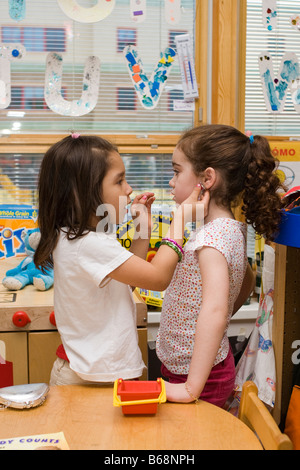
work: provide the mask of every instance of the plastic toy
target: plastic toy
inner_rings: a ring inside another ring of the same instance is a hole
[[[35,266],[33,259],[34,253],[40,239],[40,233],[39,229],[23,230],[22,237],[25,244],[25,250],[27,255],[16,268],[11,269],[6,272],[6,276],[2,281],[3,286],[10,290],[21,290],[27,285],[33,284],[37,290],[42,291],[50,289],[53,285],[54,280],[53,269],[47,269],[45,274]]]
[[[285,204],[284,211],[286,212],[290,212],[299,214],[300,212],[300,186],[296,186],[296,187],[291,188],[285,195],[282,199]]]
[[[45,383],[35,383],[33,384],[26,384],[4,387],[0,389],[0,404],[1,408],[6,408],[8,407],[20,409],[36,407],[44,403],[45,400],[49,391],[49,386]]]

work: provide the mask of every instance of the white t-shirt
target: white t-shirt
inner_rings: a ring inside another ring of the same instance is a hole
[[[70,367],[84,380],[100,382],[111,382],[119,378],[128,379],[139,377],[145,367],[138,344],[138,339],[136,325],[136,309],[130,286],[105,277],[111,272],[126,261],[132,254],[122,247],[115,237],[102,233],[90,232],[82,238],[68,241],[64,232],[60,232],[58,243],[53,253],[54,265],[54,308],[57,327],[60,334],[64,348],[70,362]]]

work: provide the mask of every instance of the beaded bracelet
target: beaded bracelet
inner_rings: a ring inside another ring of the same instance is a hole
[[[186,381],[185,384],[185,388],[188,394],[195,402],[196,403],[200,402],[199,401],[199,398],[194,396],[191,392],[191,391]]]
[[[175,244],[180,251],[183,256],[184,253],[183,249],[175,240],[167,238],[163,238],[163,241],[167,241],[172,243]]]
[[[169,239],[162,239],[161,244],[162,245],[166,245],[173,249],[177,254],[180,262],[182,260],[183,252],[182,248],[173,240]]]
[[[168,241],[163,241],[162,240],[161,245],[166,245],[173,249],[177,254],[180,262],[182,259],[182,254],[176,245]]]

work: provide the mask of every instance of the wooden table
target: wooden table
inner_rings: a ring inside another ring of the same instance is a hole
[[[202,401],[197,404],[179,404],[167,403],[159,405],[156,415],[124,416],[121,408],[113,407],[113,387],[84,386],[71,385],[51,387],[44,405],[34,408],[21,410],[11,409],[0,410],[0,440],[15,437],[40,434],[63,432],[71,450],[94,450],[98,449],[109,450],[187,450],[200,449],[257,450],[261,449],[260,444],[253,432],[243,423],[231,414],[215,406]]]

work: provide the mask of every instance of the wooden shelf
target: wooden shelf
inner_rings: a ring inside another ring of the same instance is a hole
[[[292,361],[292,355],[295,350],[292,347],[294,340],[300,340],[300,292],[299,288],[300,272],[300,248],[288,247],[289,246],[275,244],[275,270],[274,293],[273,339],[276,367],[276,394],[275,405],[273,414],[277,424],[284,423],[289,403],[292,387],[294,365]]]

